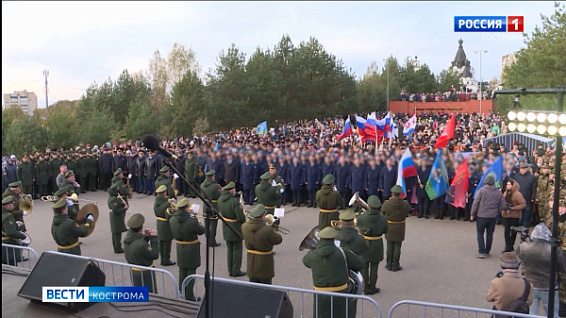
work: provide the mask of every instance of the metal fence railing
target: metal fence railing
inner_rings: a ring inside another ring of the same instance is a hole
[[[244,286],[282,291],[287,292],[294,309],[294,317],[312,317],[316,318],[318,314],[315,309],[313,313],[313,306],[318,300],[318,296],[331,296],[331,304],[335,301],[357,300],[356,317],[366,317],[381,318],[381,308],[375,300],[365,295],[348,294],[331,292],[327,292],[277,285],[269,285],[215,277],[214,281]],[[200,296],[203,300],[204,292],[204,275],[190,275],[183,280],[181,289],[182,293],[182,298],[185,299],[184,291],[186,287],[191,280],[195,280],[194,289],[195,296]],[[331,312],[331,317],[338,318],[338,317]],[[333,306],[329,305],[331,311]],[[346,306],[346,311],[348,310],[348,306]],[[345,317],[348,317],[348,311]]]
[[[7,244],[2,243],[2,258],[4,264],[19,266],[25,267],[30,269],[34,267],[37,262],[39,258],[37,252],[33,248],[26,246]]]
[[[132,271],[139,271],[137,272],[147,271],[151,273],[150,277],[154,292],[156,294],[168,297],[179,298],[178,282],[172,273],[166,270],[152,267],[147,267],[131,264],[103,259],[69,254],[52,251],[45,252],[46,253],[56,254],[68,257],[80,258],[88,260],[94,261],[98,266],[106,275],[106,286],[133,286],[133,282]],[[141,276],[142,285],[146,285],[144,281],[143,275]]]
[[[481,317],[492,317],[492,315],[503,315],[520,318],[542,318],[544,317],[534,315],[514,313],[479,308],[459,306],[426,302],[406,300],[395,303],[389,311],[388,318],[394,318],[403,317],[407,318],[417,317],[421,318],[430,317],[438,318],[449,317],[472,317],[476,318]]]

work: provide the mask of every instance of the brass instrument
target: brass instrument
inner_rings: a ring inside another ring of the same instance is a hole
[[[128,199],[132,199],[133,197],[133,189],[130,184],[129,179],[130,178],[124,178],[126,179],[125,186],[126,186],[128,191],[128,195],[127,197]]]
[[[170,215],[176,214],[174,213],[179,209],[176,206],[176,199],[174,198],[170,198],[168,199],[170,206],[170,207],[166,209],[166,213]]]
[[[362,199],[360,198],[359,193],[359,192],[354,193],[354,194],[349,202],[349,206],[351,206],[355,205],[360,207],[367,211],[368,210],[370,209],[369,205]]]
[[[85,205],[80,209],[78,214],[75,219],[75,222],[80,225],[84,224],[88,215],[91,214],[94,218],[91,225],[88,230],[86,237],[87,237],[92,234],[99,216],[99,211],[97,205],[91,203]]]
[[[358,272],[353,271],[348,269],[348,281],[349,293],[354,294],[361,294],[364,285],[364,281],[362,275]],[[320,240],[318,236],[319,229],[318,225],[313,227],[300,244],[299,249],[301,251],[305,249],[311,249],[311,250],[315,248],[319,240]]]
[[[78,195],[75,193],[72,194],[72,195],[67,198],[76,203],[80,203],[78,202],[81,201],[93,203],[97,205],[97,201],[93,200],[83,199],[78,198]]]
[[[33,198],[32,200],[31,195],[27,194],[25,194],[20,196],[20,202],[18,206],[18,210],[27,211],[27,214],[31,214],[33,209],[34,203]]]
[[[340,220],[331,220],[330,225],[331,226],[337,230],[339,230],[341,229],[343,225],[342,225]],[[354,227],[356,227],[360,233],[364,235],[369,232],[370,229],[368,228],[358,228],[357,225],[357,219],[354,219]]]
[[[265,217],[266,223],[268,226],[272,226],[275,230],[285,235],[290,233],[290,230],[278,225],[279,224],[275,224],[276,219],[273,215],[269,214],[268,213]]]
[[[48,195],[46,196],[42,196],[41,199],[42,201],[49,202],[55,202],[59,200],[57,196],[54,196]]]

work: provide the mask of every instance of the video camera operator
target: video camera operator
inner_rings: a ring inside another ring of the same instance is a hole
[[[533,302],[529,308],[529,314],[534,315],[538,315],[539,311],[539,303],[542,301],[545,311],[548,312],[548,297],[550,290],[549,282],[551,259],[551,245],[550,241],[551,237],[551,232],[544,223],[540,223],[535,227],[530,236],[530,241],[525,239],[518,247],[516,253],[523,266],[523,273],[525,277],[533,286]],[[558,272],[564,275],[566,268],[566,258],[561,249],[558,249]],[[555,293],[554,317],[559,317],[559,306],[558,285],[556,281],[551,291]]]

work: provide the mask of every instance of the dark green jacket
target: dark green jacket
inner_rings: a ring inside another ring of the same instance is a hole
[[[218,202],[218,208],[219,212],[224,218],[229,220],[228,223],[241,235],[242,232],[241,229],[242,224],[246,222],[246,218],[241,207],[237,198],[233,196],[230,191],[222,191],[220,198]],[[223,236],[226,241],[242,241],[225,225],[227,224],[223,223]]]
[[[35,177],[34,169],[33,168],[33,164],[30,162],[23,162],[18,165],[17,170],[17,178],[22,182],[22,186],[33,186],[33,180]]]
[[[51,176],[49,177],[54,178],[58,176],[60,170],[60,166],[61,166],[63,162],[59,157],[56,159],[52,159],[49,164],[50,168]]]
[[[54,213],[53,221],[51,231],[53,237],[57,245],[62,246],[67,246],[73,244],[77,242],[79,237],[85,237],[87,234],[92,222],[87,220],[84,225],[79,225],[75,222],[69,218],[69,216],[64,214]],[[58,249],[58,251],[67,253],[80,255],[80,246],[78,245],[71,249]]]
[[[96,157],[92,156],[93,157],[88,157],[87,160],[86,168],[87,174],[96,175],[99,169],[99,165],[98,160]]]
[[[16,221],[20,221],[23,222],[23,211],[19,209],[20,200],[20,196],[15,194],[9,188],[7,189],[6,189],[2,195],[2,198],[6,198],[4,197],[11,195],[13,196],[14,204],[14,208],[11,212],[12,215]]]
[[[263,204],[266,208],[267,214],[273,214],[275,208],[267,208],[269,206],[280,208],[281,196],[277,187],[273,187],[270,183],[263,181],[255,187],[255,191],[257,198],[257,202]]]
[[[387,233],[388,227],[387,219],[383,216],[379,210],[375,209],[371,209],[357,217],[357,226],[366,238],[369,248],[363,255],[365,262],[379,262],[383,260],[383,237],[380,239],[370,239],[373,238],[382,236]]]
[[[18,226],[12,214],[6,209],[2,207],[2,243],[16,245],[20,245],[18,240],[27,238],[24,234],[18,230]]]
[[[368,249],[368,245],[364,239],[359,233],[357,229],[352,227],[346,227],[342,226],[339,231],[338,229],[338,233],[335,239],[340,241],[340,246],[351,251],[357,255],[362,256]]]
[[[39,161],[35,166],[35,172],[36,180],[39,185],[47,185],[49,181],[49,178],[51,174],[49,168],[49,164],[45,161]]]
[[[198,171],[198,165],[195,159],[193,158],[192,160],[188,159],[186,159],[184,167],[185,167],[185,176],[189,182],[193,180],[197,177]]]
[[[158,240],[156,236],[146,237],[142,234],[129,229],[124,240],[124,248],[126,261],[130,264],[133,264],[143,266],[151,266],[154,260],[159,257],[159,253]],[[148,246],[148,240],[150,243]]]
[[[82,177],[80,178],[83,178],[87,176],[87,159],[83,157],[79,157],[76,161],[76,173]]]
[[[178,210],[169,220],[174,239],[177,240],[177,261],[178,267],[183,268],[196,269],[201,265],[200,248],[200,242],[198,242],[198,236],[204,234],[205,230],[196,217],[192,217],[186,210]],[[189,242],[197,240],[197,242],[193,244],[183,244],[183,242]]]
[[[109,214],[111,233],[119,234],[120,233],[128,231],[125,224],[125,217],[126,209],[124,204],[121,199],[116,196],[108,196],[108,206],[110,210]]]
[[[66,164],[69,171],[74,171],[76,174],[76,160],[74,159],[69,159],[64,162],[65,166]]]
[[[201,188],[206,195],[212,200],[217,202],[212,202],[214,203],[213,204],[218,211],[218,199],[220,198],[221,190],[219,185],[216,181],[209,178],[206,178],[204,182],[201,184]],[[210,212],[208,207],[205,204],[205,208],[204,212],[206,213]]]
[[[341,208],[343,204],[342,198],[339,192],[333,190],[333,187],[330,185],[323,185],[321,189],[316,193],[316,201],[317,205],[320,209],[324,209],[329,210]]]
[[[258,218],[252,218],[242,225],[243,237],[245,241],[246,250],[251,250],[263,252],[268,252],[273,250],[273,246],[282,243],[282,236],[277,233],[271,226],[266,225],[265,221]],[[247,254],[247,273],[248,277],[258,279],[270,279],[274,277],[274,258],[273,254],[263,255],[254,254],[249,252]]]
[[[386,240],[394,242],[399,242],[404,241],[405,237],[405,222],[407,214],[411,211],[411,207],[407,201],[397,197],[391,197],[382,204],[381,210],[384,215],[387,219],[388,223],[388,231],[386,235]]]
[[[306,267],[311,268],[314,287],[336,287],[348,283],[348,276],[346,264],[347,263],[349,269],[355,271],[361,271],[364,266],[364,262],[362,258],[347,250],[343,250],[346,257],[346,262],[343,255],[338,248],[334,245],[334,241],[330,239],[321,239],[318,243],[314,250],[310,250],[303,258],[303,263]]]
[[[78,188],[75,188],[74,185],[67,180],[65,179],[62,184],[60,188],[65,189],[65,191],[68,197],[69,197],[74,193],[79,194]],[[75,218],[78,214],[80,209],[79,207],[79,203],[75,201],[73,205],[68,207],[68,214],[71,219],[75,219]]]
[[[166,193],[168,198],[175,198],[176,200],[176,196],[174,188],[172,187],[171,180],[170,178],[162,174],[161,173],[156,180],[155,185],[155,189],[156,189],[161,185],[165,185],[167,188]]]
[[[165,211],[171,206],[167,198],[157,196],[155,200],[154,207],[154,212],[156,217],[162,218],[157,220],[157,225],[158,239],[164,241],[169,241],[173,239],[173,234],[169,222],[171,215]]]

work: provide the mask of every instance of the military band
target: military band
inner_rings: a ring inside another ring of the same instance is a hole
[[[339,220],[339,214],[338,209],[343,207],[344,203],[341,196],[339,192],[334,190],[334,179],[335,179],[333,175],[327,174],[323,179],[323,185],[321,189],[316,193],[316,203],[320,210],[319,217],[319,228],[322,229],[326,227],[331,225],[331,220]]]
[[[220,197],[221,193],[221,189],[220,185],[216,181],[216,171],[213,169],[206,172],[205,177],[205,181],[201,185],[201,189],[208,198],[210,198],[215,209],[218,211],[218,201]],[[207,206],[205,204],[204,215],[205,217],[209,218],[208,222],[209,226],[209,243],[211,247],[216,247],[221,245],[216,239],[218,220],[218,216],[214,215],[212,210]]]
[[[281,197],[280,188],[276,183],[274,187],[271,180],[273,178],[269,172],[265,172],[260,178],[261,182],[256,186],[255,191],[257,198],[257,203],[264,205],[267,214],[274,214],[275,208],[279,208],[281,205]]]
[[[131,264],[147,267],[154,267],[153,261],[159,257],[159,250],[157,234],[154,230],[149,229],[143,230],[145,220],[142,214],[136,213],[130,217],[127,223],[129,229],[124,240],[124,248],[126,261]],[[134,286],[147,286],[150,293],[157,293],[155,272],[133,267],[131,270],[131,278]]]
[[[57,246],[59,252],[77,255],[81,255],[81,249],[79,243],[79,237],[85,237],[88,235],[89,227],[91,227],[93,222],[93,215],[87,215],[85,223],[80,225],[70,218],[68,212],[67,199],[60,199],[51,206],[54,212],[53,223],[52,222],[51,232]]]
[[[237,234],[234,233],[231,230],[224,222],[223,227],[223,234],[227,247],[227,264],[229,276],[234,277],[238,277],[246,275],[246,273],[241,271],[242,257],[242,224],[246,222],[246,218],[238,200],[235,196],[235,182],[231,181],[224,187],[218,202],[218,211],[221,215],[224,221],[230,224]]]
[[[115,182],[108,190],[108,206],[110,210],[109,215],[110,227],[112,238],[112,244],[114,251],[114,253],[119,254],[124,253],[122,246],[122,233],[127,231],[125,223],[125,214],[129,207],[127,202],[118,192],[119,185]]]

